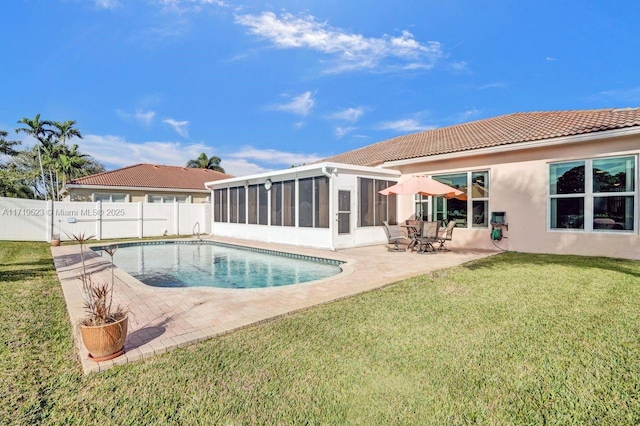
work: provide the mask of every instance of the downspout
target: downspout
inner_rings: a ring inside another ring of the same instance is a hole
[[[335,171],[336,173],[338,168],[332,167],[322,166],[321,173],[329,179],[329,198],[330,218],[335,216],[336,213],[331,214],[334,209],[334,182],[333,178]],[[330,225],[331,237],[330,250],[334,252],[336,251],[335,244],[335,237],[336,233],[334,228],[337,226],[337,220],[331,220]],[[329,168],[331,171],[330,173]]]

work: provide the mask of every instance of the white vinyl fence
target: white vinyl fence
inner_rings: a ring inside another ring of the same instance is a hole
[[[198,231],[202,234],[209,234],[211,230],[211,204],[193,204],[175,203],[171,204],[139,203],[68,202],[60,202],[0,197],[0,240],[31,241],[49,241],[53,235],[59,235],[61,240],[68,240],[72,234],[84,233],[88,235],[95,235],[95,239],[125,238],[170,235],[190,235]]]

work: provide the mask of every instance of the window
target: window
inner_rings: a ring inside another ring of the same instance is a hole
[[[471,185],[472,215],[470,218],[473,228],[484,228],[488,227],[489,217],[488,207],[489,201],[489,180],[488,171],[483,171],[479,172],[471,172]]]
[[[291,180],[292,181],[285,181],[283,184],[283,226],[295,226],[295,213],[296,215],[295,207],[296,203],[295,196],[295,181]]]
[[[324,228],[329,228],[329,181],[328,177],[314,177],[314,207],[315,227]]]
[[[396,182],[366,178],[359,178],[359,227],[376,226],[383,226],[383,221],[387,221],[391,224],[397,224],[397,195],[391,195],[387,196],[379,194],[379,191],[395,184]]]
[[[128,202],[128,194],[120,193],[94,193],[93,195],[94,201],[111,202]]]
[[[237,223],[246,223],[246,190],[244,186],[236,188],[238,189],[238,219]]]
[[[227,222],[227,188],[214,190],[214,222]]]
[[[435,197],[433,205],[433,219],[447,223],[451,220],[456,220],[456,227],[466,228],[468,221],[468,196],[467,192],[468,182],[468,172],[462,173],[434,176],[433,179],[464,192],[457,198],[446,199],[439,197]]]
[[[329,180],[326,176],[318,177],[302,179],[299,180],[299,198],[298,202],[299,226],[302,227],[329,228]]]
[[[246,206],[245,187],[233,187],[228,189],[229,205],[229,223],[246,223],[245,219],[246,215],[245,206]],[[222,217],[222,212],[220,212],[220,216]]]
[[[257,224],[258,210],[257,203],[257,199],[258,189],[257,185],[250,185],[248,188],[248,218],[247,222],[250,224]]]
[[[214,190],[213,196],[214,200],[214,204],[213,208],[214,212],[214,222],[220,222],[221,220],[221,190]]]
[[[632,156],[595,159],[550,164],[549,173],[549,195],[550,217],[549,223],[551,229],[577,229],[589,232],[608,231],[614,232],[627,231],[634,231],[638,196],[636,178],[637,156]]]
[[[230,223],[238,223],[238,188],[234,187],[229,189],[229,208],[230,212],[229,216],[230,220],[229,219]]]
[[[466,228],[470,226],[474,228],[488,228],[489,216],[488,210],[489,206],[489,171],[476,171],[434,176],[433,179],[457,189],[464,193],[456,198],[447,199],[440,197],[433,197],[432,204],[432,214],[433,220],[439,220],[447,223],[452,220],[456,220],[456,227],[462,228]]]
[[[185,196],[162,195],[148,195],[147,198],[149,203],[187,203],[189,197]]]
[[[282,226],[282,182],[276,182],[272,184],[270,191],[271,191],[271,225],[277,225]]]
[[[271,225],[282,226],[295,226],[295,181],[278,182],[273,182],[271,189]]]
[[[263,225],[268,225],[268,192],[263,185],[258,185],[258,224]]]
[[[414,214],[415,220],[420,220],[427,221],[428,219],[429,205],[428,201],[429,197],[424,195],[416,194],[414,197]]]
[[[299,227],[313,227],[313,178],[306,179],[299,179]]]

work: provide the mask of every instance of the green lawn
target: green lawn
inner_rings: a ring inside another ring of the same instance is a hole
[[[640,262],[595,258],[508,253],[403,282],[160,356],[84,377],[73,352],[72,331],[46,243],[0,243],[0,382],[0,424],[350,424],[373,425],[402,424],[640,424]]]

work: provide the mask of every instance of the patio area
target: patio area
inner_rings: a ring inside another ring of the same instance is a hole
[[[498,253],[494,251],[457,249],[451,252],[441,252],[431,255],[420,255],[410,252],[388,252],[388,244],[341,250],[336,252],[216,237],[210,240],[234,244],[339,260],[344,261],[342,274],[314,282],[271,288],[234,290],[215,288],[156,288],[145,285],[121,270],[115,269],[114,302],[130,308],[129,329],[124,355],[109,361],[96,363],[88,359],[77,325],[84,315],[79,276],[81,269],[79,245],[52,247],[54,262],[63,290],[74,332],[77,349],[85,373],[103,371],[115,365],[120,365],[157,355],[285,315],[301,311],[319,305],[385,286],[409,277],[455,266]],[[100,281],[111,281],[110,262],[89,250],[86,257],[87,271]]]

